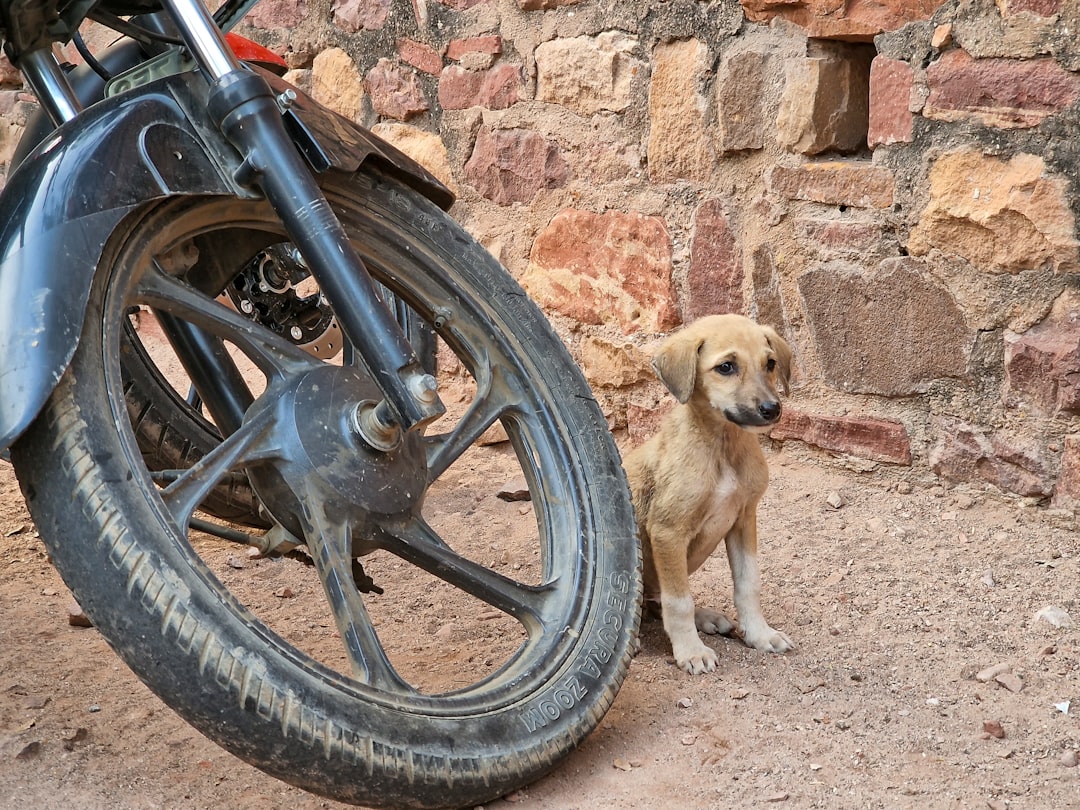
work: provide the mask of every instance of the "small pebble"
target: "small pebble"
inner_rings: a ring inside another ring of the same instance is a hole
[[[688,697],[684,697],[679,699],[676,703],[677,707],[684,709],[689,708],[693,705],[692,699]]]
[[[993,680],[999,675],[1003,673],[1007,673],[1011,671],[1011,665],[1007,663],[1000,663],[986,668],[976,673],[975,678],[976,680],[984,683]]]
[[[1066,767],[1076,767],[1080,762],[1080,756],[1076,750],[1067,750],[1062,753],[1060,760],[1062,765]]]
[[[829,493],[826,499],[826,503],[833,509],[839,509],[846,504],[845,503],[841,495],[837,492],[834,491]]]
[[[93,704],[88,707],[88,713],[97,713],[101,711],[101,706],[97,704]]]
[[[67,611],[68,617],[68,625],[75,627],[89,628],[93,627],[93,623],[86,615],[79,604],[72,600],[68,605]]]
[[[996,720],[983,721],[983,730],[985,734],[998,739],[1004,739],[1006,735],[1004,730],[1000,722]]]

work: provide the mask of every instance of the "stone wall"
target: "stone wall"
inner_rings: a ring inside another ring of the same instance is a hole
[[[504,263],[548,312],[585,370],[613,426],[637,437],[648,432],[667,399],[648,370],[648,344],[683,322],[710,312],[740,311],[781,329],[795,348],[798,366],[793,398],[774,437],[866,469],[889,467],[915,478],[977,482],[1072,510],[1080,499],[1080,304],[1076,221],[1080,192],[1080,0],[741,0],[622,0],[332,0],[264,0],[243,31],[285,55],[293,80],[337,111],[369,127],[424,163],[460,195],[453,213]],[[0,149],[8,148],[24,103],[8,77],[0,101]]]

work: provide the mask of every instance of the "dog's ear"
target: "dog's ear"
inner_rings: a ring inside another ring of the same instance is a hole
[[[768,343],[776,355],[778,370],[778,376],[782,389],[784,396],[790,395],[790,382],[792,371],[792,363],[793,353],[788,343],[771,327],[762,326]]]
[[[698,353],[705,339],[681,331],[666,339],[660,346],[653,357],[652,366],[659,378],[680,403],[686,403],[692,394],[695,386],[697,371]]]

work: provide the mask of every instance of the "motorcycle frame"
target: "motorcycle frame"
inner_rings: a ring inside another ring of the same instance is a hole
[[[453,204],[453,194],[421,166],[363,128],[331,112],[273,75],[245,67],[233,56],[209,14],[197,0],[168,0],[167,5],[201,69],[169,76],[84,108],[80,95],[94,95],[89,81],[79,94],[49,52],[38,50],[17,62],[36,91],[52,99],[42,106],[62,122],[18,167],[0,195],[0,356],[6,358],[0,376],[0,450],[8,448],[33,420],[70,363],[81,333],[91,283],[109,239],[126,218],[148,205],[176,196],[213,195],[268,199],[339,318],[343,330],[386,398],[370,416],[370,442],[388,444],[399,431],[421,426],[443,412],[428,377],[319,190],[315,173],[334,169],[352,173],[370,161],[415,188],[444,209]],[[227,404],[235,393],[219,385],[228,374],[198,373],[195,382],[211,413],[227,432],[240,424],[242,403]],[[181,357],[191,369],[221,369],[211,338],[185,323],[172,335],[197,356]],[[129,43],[119,61],[143,58]]]

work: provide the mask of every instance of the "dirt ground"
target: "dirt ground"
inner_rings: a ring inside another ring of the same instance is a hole
[[[718,671],[693,678],[675,667],[659,621],[643,623],[642,648],[612,709],[596,732],[554,773],[489,808],[789,807],[1080,808],[1080,543],[1072,516],[990,492],[909,481],[893,469],[856,472],[790,445],[768,449],[773,479],[760,514],[764,607],[769,620],[794,638],[798,649],[784,657],[756,652],[727,637],[709,639],[721,656]],[[94,629],[69,625],[69,597],[24,509],[10,465],[0,465],[0,808],[246,808],[303,810],[341,806],[281,784],[227,754],[182,722],[125,668]],[[412,613],[385,616],[378,631],[408,652],[416,640],[436,644],[443,660],[473,665],[498,633],[474,634],[448,594],[409,580],[388,560],[369,570],[377,580],[393,576],[396,586],[422,588]],[[428,510],[448,526],[467,516],[496,539],[536,530],[528,505],[496,498],[503,450],[484,448],[456,482],[432,494]],[[235,545],[207,540],[204,552],[214,571],[237,590],[258,592],[270,611],[301,602],[311,584],[302,564],[249,558]],[[731,611],[730,577],[722,554],[693,577],[698,601]],[[332,625],[315,617],[296,633],[332,637]],[[523,562],[496,551],[492,565],[520,567]]]

